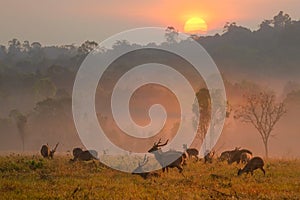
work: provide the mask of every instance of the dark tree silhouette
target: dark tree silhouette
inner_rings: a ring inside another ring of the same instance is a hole
[[[226,23],[223,28],[223,32],[229,32],[233,29],[237,28],[237,26],[236,22],[226,22]]]
[[[194,123],[195,126],[197,126],[197,137],[203,142],[207,132],[208,132],[209,128],[212,130],[216,128],[219,124],[219,123],[222,119],[223,114],[227,117],[229,118],[231,110],[229,105],[228,107],[228,102],[222,102],[222,99],[218,90],[212,91],[211,90],[211,94],[210,94],[208,89],[206,88],[201,88],[196,94],[196,101],[193,106],[193,111],[195,115],[200,114],[200,120],[198,120],[199,116],[195,116],[195,122],[199,122],[198,124]],[[215,109],[212,114],[211,101],[211,96],[209,95],[213,95],[213,97],[216,101],[216,109]],[[204,144],[206,149],[211,150],[211,144]],[[224,105],[226,108],[226,113],[223,113],[222,112]],[[215,121],[213,122],[211,121],[211,117],[213,114]],[[196,104],[197,102],[199,107],[199,111],[197,110]]]
[[[204,88],[202,88],[196,93],[197,101],[197,102],[199,106],[199,113],[201,117],[199,121],[198,128],[197,136],[203,141],[208,130],[210,120],[211,112],[211,102],[210,95],[208,89]],[[194,113],[197,113],[197,110],[195,110],[196,108],[194,107]]]
[[[90,41],[89,40],[85,41],[78,49],[78,52],[81,54],[87,54],[93,50],[98,46],[98,45],[99,44],[94,41]]]
[[[22,151],[24,151],[25,147],[25,134],[26,130],[25,132],[27,121],[27,116],[26,116],[16,109],[15,109],[11,111],[9,116],[11,117],[15,120],[17,127],[19,133],[21,138],[22,144]]]
[[[292,21],[290,16],[288,14],[284,14],[283,11],[280,11],[278,15],[274,16],[273,20],[274,28],[278,30],[284,29],[286,25],[290,25]]]
[[[17,39],[13,39],[9,41],[8,44],[8,55],[10,58],[11,60],[14,57],[18,58],[20,56],[21,50],[21,44],[19,40]]]
[[[178,39],[178,30],[177,30],[173,27],[172,26],[168,26],[166,29],[165,37],[167,42],[170,43],[176,43]]]

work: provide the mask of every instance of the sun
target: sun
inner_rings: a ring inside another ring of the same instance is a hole
[[[188,19],[185,23],[184,27],[184,31],[187,33],[206,33],[207,31],[207,24],[202,18],[196,17],[195,17]]]

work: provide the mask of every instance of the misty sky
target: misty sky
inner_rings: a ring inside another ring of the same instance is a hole
[[[159,27],[173,26],[182,31],[185,21],[192,17],[201,17],[208,23],[208,35],[217,32],[221,33],[224,25],[227,21],[231,22],[235,21],[240,25],[252,28],[257,30],[259,23],[265,19],[269,19],[275,15],[281,10],[289,14],[293,19],[300,20],[300,14],[299,10],[300,4],[300,0],[267,0],[263,1],[259,0],[226,0],[222,1],[216,0],[148,0],[144,1],[138,0],[119,1],[115,0],[106,1],[94,0],[66,0],[62,1],[56,0],[21,0],[0,0],[0,23],[1,27],[0,44],[6,45],[8,40],[13,38],[17,38],[22,41],[29,40],[30,42],[37,41],[47,45],[58,44],[80,44],[86,40],[94,40],[99,42],[113,34],[132,28],[147,26],[161,26]]]

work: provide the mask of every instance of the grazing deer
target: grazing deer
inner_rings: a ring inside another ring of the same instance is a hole
[[[253,175],[253,171],[257,169],[261,169],[261,172],[262,170],[265,176],[265,170],[263,169],[264,163],[263,159],[259,157],[253,157],[245,166],[243,169],[239,169],[238,172],[238,176],[239,176],[244,173],[247,173],[247,175],[250,171],[251,175]]]
[[[53,148],[55,149],[50,150],[50,148],[48,144],[48,142],[46,145],[42,145],[41,150],[40,149],[41,155],[45,158],[52,159],[54,155],[54,152],[55,154],[57,148],[59,144],[58,142],[55,147]]]
[[[77,159],[79,156],[83,151],[82,149],[77,147],[78,148],[74,148],[72,152],[73,154],[74,159]]]
[[[148,177],[153,176],[158,177],[159,175],[158,173],[154,172],[145,172],[143,168],[143,166],[145,166],[146,165],[148,161],[148,158],[145,154],[144,159],[143,161],[138,163],[138,167],[133,170],[132,174],[134,175],[138,175],[145,179],[150,178]]]
[[[190,158],[194,157],[196,160],[197,161],[199,160],[198,153],[199,155],[199,151],[197,149],[193,148],[187,148],[187,145],[185,144],[184,143],[183,147],[186,153],[188,158]]]
[[[98,152],[94,150],[88,150],[84,151],[80,148],[74,148],[73,151],[73,159],[70,160],[74,161],[78,160],[83,161],[87,161],[94,160],[94,159],[98,160]]]
[[[230,158],[230,151],[224,151],[224,153],[223,151],[218,159],[220,161],[225,161],[226,160],[228,162]]]
[[[213,156],[215,155],[215,151],[206,151],[204,158],[204,163],[212,163]]]
[[[250,160],[252,158],[252,154],[246,152],[242,152],[244,153],[241,153],[240,159],[243,164],[247,164]]]
[[[252,155],[252,152],[246,149],[241,149],[240,151],[240,148],[236,148],[232,151],[229,152],[231,152],[230,157],[230,159],[228,161],[229,164],[231,164],[235,162],[238,164],[241,162],[241,154],[243,153],[247,153],[251,155]]]
[[[243,153],[247,153],[251,155],[252,155],[252,152],[246,149],[241,149],[240,151],[240,147],[236,147],[235,149],[230,151],[226,151],[222,152],[222,153],[219,158],[219,161],[223,161],[226,160],[228,164],[231,164],[235,162],[238,164],[241,162],[241,154]]]
[[[183,166],[184,160],[182,154],[184,153],[177,151],[172,151],[162,152],[162,151],[160,147],[167,145],[168,141],[168,140],[163,144],[161,144],[161,139],[156,143],[154,143],[154,144],[150,150],[147,152],[152,153],[153,153],[157,161],[159,162],[162,167],[163,173],[166,169],[168,173],[168,168],[172,168],[176,167],[179,171],[181,173],[183,169],[182,164]]]

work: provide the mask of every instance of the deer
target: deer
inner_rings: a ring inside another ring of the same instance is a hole
[[[192,158],[193,156],[196,160],[197,161],[199,160],[198,153],[199,155],[199,151],[197,149],[193,148],[187,148],[187,145],[185,144],[184,143],[183,148],[185,151],[187,155],[187,158]]]
[[[213,156],[215,155],[215,151],[206,151],[205,154],[204,159],[204,163],[212,163]]]
[[[177,151],[172,151],[162,152],[161,148],[160,147],[167,145],[167,144],[169,140],[168,140],[163,144],[161,144],[161,139],[159,139],[159,141],[153,145],[151,149],[149,149],[148,153],[153,153],[156,159],[162,167],[162,171],[165,172],[165,169],[168,173],[168,168],[173,168],[175,167],[179,170],[180,174],[183,170],[183,168],[182,166],[184,162],[184,160],[182,154],[184,153]]]
[[[265,176],[265,171],[263,167],[264,166],[264,162],[262,158],[258,157],[253,157],[244,167],[243,169],[239,169],[238,172],[238,176],[242,175],[240,174],[247,173],[247,175],[250,171],[251,175],[253,175],[253,171],[257,169],[261,169],[261,170],[264,174]]]
[[[82,149],[77,147],[73,149],[73,159],[71,159],[71,161],[75,161],[78,160],[83,161],[87,161],[94,160],[94,159],[98,160],[98,152],[94,150],[87,150],[83,151]]]
[[[151,176],[153,176],[158,177],[159,175],[158,173],[154,172],[145,172],[143,168],[148,162],[148,160],[149,160],[147,156],[145,155],[143,161],[141,162],[139,161],[138,163],[138,167],[133,170],[132,174],[134,175],[138,175],[142,177],[144,179],[146,179],[150,177]]]
[[[243,152],[242,154],[241,152],[240,159],[243,164],[247,164],[250,160],[252,158],[252,154],[245,152]]]
[[[53,159],[54,153],[55,153],[57,148],[59,144],[58,142],[55,147],[54,147],[51,151],[49,146],[48,143],[46,145],[42,145],[41,150],[40,149],[41,154],[44,158]]]
[[[231,164],[235,162],[238,164],[241,162],[241,154],[246,153],[250,154],[252,157],[252,153],[251,151],[246,149],[241,149],[240,151],[240,147],[238,148],[236,147],[233,151],[229,151],[231,152],[230,157],[229,161],[228,159],[228,164]]]
[[[230,151],[224,151],[224,153],[223,151],[218,159],[220,161],[226,161],[224,160],[228,161],[230,158]]]
[[[231,164],[235,162],[238,164],[241,162],[241,154],[243,153],[247,153],[251,155],[252,157],[252,152],[250,150],[244,149],[240,149],[240,147],[236,147],[235,149],[230,151],[226,151],[222,152],[219,158],[219,161],[223,161],[226,160],[228,164]]]

